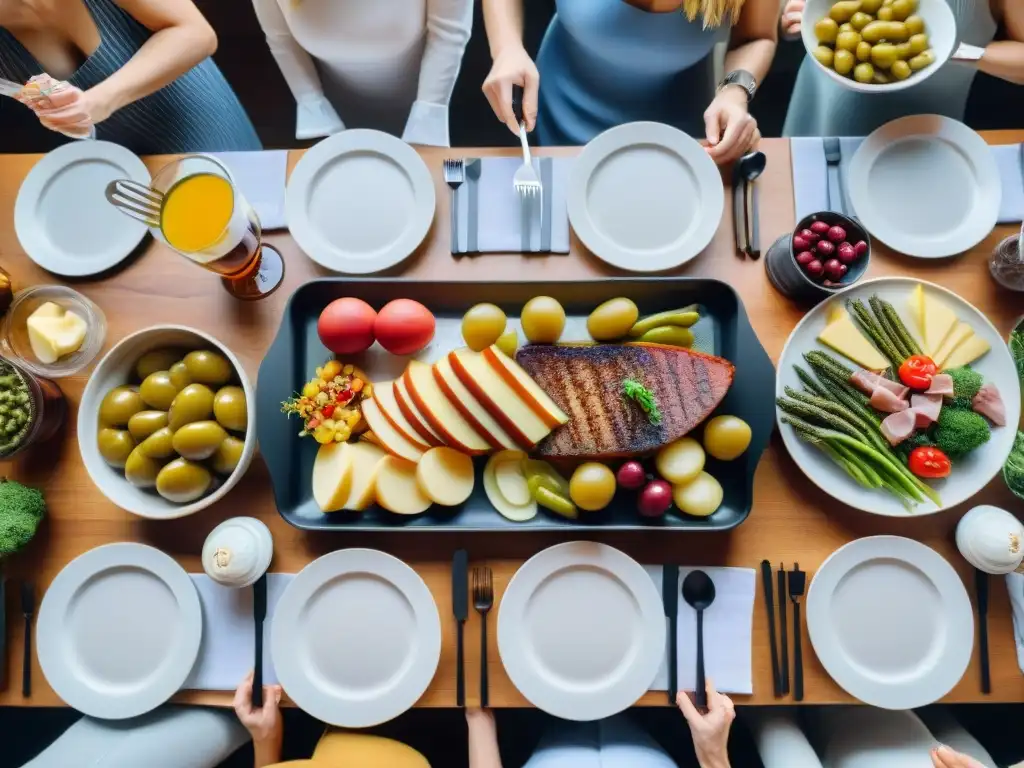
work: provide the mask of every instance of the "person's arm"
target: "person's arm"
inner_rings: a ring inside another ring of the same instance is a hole
[[[514,134],[518,134],[518,126],[512,106],[512,86],[518,85],[523,87],[523,115],[527,130],[533,131],[537,113],[539,85],[539,74],[535,65],[523,46],[523,0],[483,0],[483,14],[493,65],[483,85],[483,90],[495,114]]]
[[[706,682],[707,704],[707,712],[698,710],[687,692],[678,692],[676,702],[690,729],[696,756],[701,768],[730,768],[728,753],[728,738],[731,725],[735,718],[734,704],[728,696],[718,693],[709,678]]]
[[[263,707],[258,710],[252,708],[253,673],[251,671],[236,690],[233,702],[233,707],[239,720],[252,736],[255,757],[254,768],[263,768],[281,762],[281,756],[283,740],[283,724],[280,714],[279,705],[282,694],[281,685],[264,686]]]
[[[1018,85],[1024,85],[1024,4],[1017,0],[996,0],[996,14],[1005,30],[1008,39],[990,42],[978,64],[978,68],[988,74]]]
[[[731,32],[730,47],[725,60],[725,73],[743,70],[751,73],[759,85],[767,75],[776,50],[778,33],[778,0],[747,0]],[[755,144],[759,136],[756,122],[749,113],[747,92],[738,86],[729,86],[719,92],[704,115],[710,156],[719,164],[735,161]]]
[[[497,738],[496,725],[493,714],[490,710],[476,709],[466,709],[466,715],[468,734],[469,768],[502,768]]]
[[[344,130],[345,126],[334,108],[324,95],[320,78],[312,58],[293,37],[279,4],[279,0],[253,0],[254,10],[266,37],[268,47],[296,101],[296,139],[307,139],[325,136]]]

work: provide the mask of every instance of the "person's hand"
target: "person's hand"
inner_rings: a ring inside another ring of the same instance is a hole
[[[237,688],[234,696],[233,705],[236,715],[241,723],[250,733],[256,746],[265,745],[276,745],[279,751],[283,735],[283,726],[279,706],[283,688],[277,685],[263,687],[263,705],[261,709],[253,709],[252,704],[253,672],[250,672]]]
[[[689,694],[682,692],[677,694],[676,703],[689,725],[697,758],[702,768],[728,768],[729,764],[727,748],[730,728],[735,718],[735,708],[730,698],[716,691],[710,679],[706,683],[708,710],[706,714],[699,712]]]
[[[709,144],[707,151],[716,164],[726,164],[736,160],[756,145],[760,139],[756,121],[749,113],[746,93],[741,87],[729,86],[720,91],[704,113],[707,140]]]
[[[783,9],[780,21],[780,30],[784,38],[795,38],[801,34],[801,24],[802,14],[805,7],[805,0],[788,0]]]
[[[528,131],[532,131],[535,125],[538,107],[539,73],[532,59],[521,45],[510,45],[503,49],[494,59],[491,70],[484,82],[482,89],[495,115],[508,126],[513,133],[518,135],[519,129],[512,105],[512,89],[514,85],[522,86],[524,90],[522,109],[524,121]]]
[[[37,104],[33,109],[43,125],[52,130],[69,133],[87,133],[97,124],[108,118],[113,111],[111,106],[97,89],[81,90],[69,84],[65,84],[62,88],[50,94],[47,100],[48,104]]]
[[[930,754],[934,768],[984,768],[983,764],[968,756],[957,752],[944,745],[932,750]]]
[[[466,707],[465,714],[467,723],[470,728],[478,727],[495,728],[495,719],[492,711],[488,709]]]

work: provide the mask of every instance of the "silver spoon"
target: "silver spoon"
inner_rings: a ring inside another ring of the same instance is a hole
[[[744,180],[744,216],[746,224],[746,253],[755,259],[760,258],[759,221],[759,206],[755,181],[765,170],[767,158],[763,152],[755,151],[742,156],[738,162],[738,175]]]
[[[695,570],[686,575],[682,587],[682,593],[684,600],[697,612],[697,632],[696,683],[695,697],[697,708],[707,708],[704,656],[703,629],[703,613],[714,601],[716,592],[713,581],[705,571]]]

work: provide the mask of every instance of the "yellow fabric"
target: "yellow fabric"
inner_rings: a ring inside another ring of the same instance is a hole
[[[320,740],[311,759],[294,761],[277,764],[269,768],[430,768],[429,763],[419,752],[397,741],[380,737],[358,733],[328,732]]]

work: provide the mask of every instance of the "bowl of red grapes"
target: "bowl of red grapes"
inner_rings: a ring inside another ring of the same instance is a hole
[[[790,256],[801,274],[810,282],[827,291],[841,290],[855,283],[866,271],[871,249],[869,236],[858,222],[841,214],[830,212],[820,212],[806,217],[799,223],[790,240]]]

